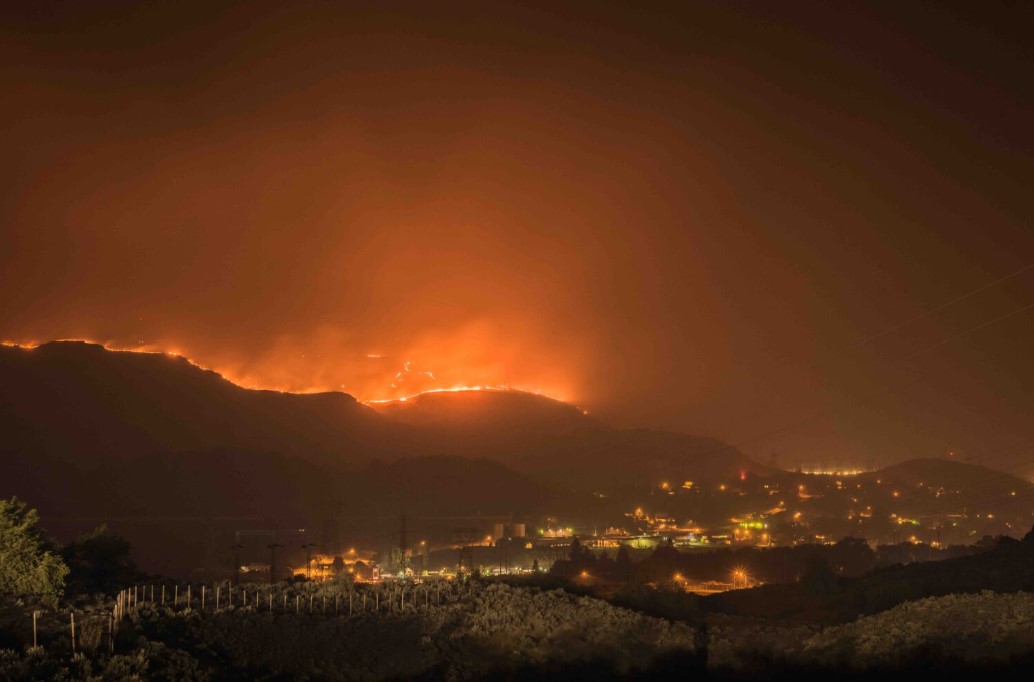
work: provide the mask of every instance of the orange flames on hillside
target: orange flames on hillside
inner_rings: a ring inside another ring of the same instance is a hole
[[[532,390],[503,386],[475,385],[467,386],[461,385],[447,388],[434,388],[425,390],[412,394],[399,397],[367,400],[363,402],[370,404],[381,404],[397,402],[405,402],[423,395],[443,393],[464,392],[512,392],[530,394],[564,402],[560,399],[538,390]]]
[[[471,392],[515,392],[535,395],[563,402],[571,402],[556,391],[535,387],[488,384],[464,384],[460,383],[443,386],[437,376],[431,371],[414,369],[411,361],[404,361],[401,369],[393,374],[387,386],[379,390],[374,388],[369,391],[374,397],[367,395],[354,395],[357,399],[366,404],[385,404],[408,401],[425,394]],[[90,338],[60,338],[50,342],[81,343],[96,345],[113,352],[158,355],[180,359],[199,369],[215,372],[235,385],[251,390],[266,390],[284,393],[307,394],[340,391],[346,389],[342,383],[336,386],[285,387],[254,380],[251,373],[243,375],[226,367],[209,366],[197,361],[178,349],[169,349],[142,342],[138,345],[129,346]],[[49,342],[0,340],[0,346],[33,350]],[[378,353],[369,353],[364,356],[372,360],[387,360],[388,356]]]

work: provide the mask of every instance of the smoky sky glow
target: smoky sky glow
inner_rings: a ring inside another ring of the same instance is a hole
[[[957,452],[1018,472],[1034,458],[1008,446],[1031,437],[1031,312],[971,330],[1034,302],[1034,269],[905,326],[897,325],[1034,262],[1028,182],[1034,175],[1029,42],[1022,28],[1034,18],[1028,6],[859,7],[696,4],[406,3],[385,11],[333,3],[94,3],[9,4],[1,10],[0,75],[5,93],[0,129],[4,190],[0,200],[0,338],[21,343],[88,337],[115,347],[179,353],[244,385],[295,391],[342,390],[368,401],[458,386],[510,386],[569,400],[618,425],[668,428],[722,438],[764,461],[775,450],[785,464],[825,461],[859,464]]]

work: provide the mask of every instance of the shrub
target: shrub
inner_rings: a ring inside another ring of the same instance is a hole
[[[18,598],[37,598],[52,604],[62,595],[68,568],[54,550],[53,542],[37,527],[38,513],[15,497],[8,500],[0,500],[0,596],[12,596]]]

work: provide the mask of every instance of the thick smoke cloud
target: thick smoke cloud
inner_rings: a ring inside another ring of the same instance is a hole
[[[345,390],[363,399],[394,398],[415,386],[512,385],[568,399],[617,424],[670,427],[725,438],[761,458],[778,449],[785,464],[815,460],[868,461],[963,452],[975,457],[1030,436],[1030,316],[1017,315],[916,356],[917,352],[1034,301],[1034,276],[1029,273],[861,347],[857,342],[1034,261],[1027,185],[1032,150],[1027,7],[1002,8],[991,18],[935,9],[695,6],[641,10],[597,6],[422,4],[361,12],[319,2],[213,9],[209,3],[109,3],[5,6],[0,56],[6,105],[0,115],[3,191],[0,195],[0,337],[21,342],[85,336],[118,346],[176,350],[244,384],[290,390]],[[414,371],[403,387],[394,380],[407,362]],[[990,463],[1017,469],[1022,455]]]

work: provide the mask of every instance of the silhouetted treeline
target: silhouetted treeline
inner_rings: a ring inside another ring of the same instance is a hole
[[[625,547],[620,547],[614,560],[607,554],[597,555],[584,548],[575,540],[568,558],[554,563],[551,574],[570,579],[586,574],[597,580],[611,582],[665,583],[677,579],[695,582],[710,581],[731,582],[733,570],[745,570],[751,582],[786,583],[799,581],[814,560],[818,559],[830,566],[837,577],[857,577],[882,566],[939,560],[969,555],[993,549],[998,540],[988,538],[976,545],[941,548],[909,543],[871,548],[865,540],[846,538],[833,545],[808,544],[791,547],[758,548],[748,547],[685,552],[668,545],[660,546],[648,557],[637,563],[632,562]]]
[[[877,567],[862,577],[838,577],[818,587],[806,575],[797,583],[765,585],[751,590],[735,590],[703,598],[703,607],[711,612],[779,619],[789,618],[821,623],[847,622],[862,614],[875,614],[905,602],[931,597],[984,591],[1011,592],[1034,590],[1034,530],[1021,541],[1006,537],[998,538],[991,548],[969,555],[935,561]]]

